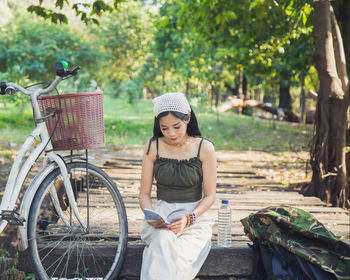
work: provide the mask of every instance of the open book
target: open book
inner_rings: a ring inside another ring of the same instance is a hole
[[[158,220],[158,219],[162,219],[165,223],[170,224],[175,221],[181,219],[181,218],[190,214],[192,213],[188,210],[183,208],[177,209],[171,212],[166,216],[163,216],[159,213],[154,210],[149,209],[145,208],[144,211],[145,218],[148,222],[152,222]]]

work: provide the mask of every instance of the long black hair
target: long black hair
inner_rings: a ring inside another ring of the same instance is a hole
[[[161,112],[156,118],[155,116],[154,122],[153,135],[152,140],[164,136],[160,128],[159,119],[164,116],[171,114],[176,117],[183,121],[187,121],[189,119],[189,115],[178,112],[172,111]],[[186,131],[189,136],[201,136],[201,133],[199,128],[198,125],[197,119],[191,107],[191,115],[190,120],[187,126],[187,131]]]

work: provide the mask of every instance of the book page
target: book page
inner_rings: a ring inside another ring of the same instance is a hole
[[[166,223],[166,219],[163,218],[160,214],[155,211],[154,210],[145,208],[144,211],[145,219],[149,222],[153,222],[159,219],[163,219]]]
[[[191,213],[191,212],[183,208],[177,209],[173,211],[168,214],[167,218],[163,217],[157,212],[154,210],[145,208],[144,211],[145,219],[149,222],[153,222],[159,219],[163,219],[164,222],[168,224],[172,223]]]
[[[177,209],[171,212],[167,217],[168,223],[171,223],[180,219],[185,216],[189,215],[191,213],[190,211],[183,208],[179,209]]]

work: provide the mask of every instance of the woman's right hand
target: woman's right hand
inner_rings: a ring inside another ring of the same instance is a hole
[[[167,228],[167,224],[161,219],[156,220],[158,221],[151,222],[147,222],[147,223],[155,228]]]

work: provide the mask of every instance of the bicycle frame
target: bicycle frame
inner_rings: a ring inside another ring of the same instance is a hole
[[[41,183],[50,172],[58,166],[62,176],[69,203],[72,208],[74,214],[79,222],[85,229],[87,228],[78,210],[74,197],[74,195],[64,160],[54,152],[52,150],[52,145],[46,124],[43,120],[39,107],[37,99],[41,94],[48,93],[52,91],[63,78],[57,77],[48,88],[35,90],[32,92],[26,90],[16,84],[8,83],[13,87],[31,97],[33,107],[34,117],[37,121],[37,126],[26,140],[20,150],[12,166],[0,206],[0,211],[6,210],[11,211],[16,210],[16,203],[23,184],[31,168],[35,163],[37,159],[45,150],[46,156],[44,163],[46,166],[34,179],[25,193],[21,204],[19,213],[24,219],[23,227],[19,230],[20,242],[19,249],[24,250],[28,247],[27,232],[27,221],[32,200]],[[60,217],[68,227],[69,223],[64,216],[58,202],[55,207]],[[30,154],[24,162],[26,155],[29,152],[35,141],[40,135],[41,141]],[[57,193],[55,188],[51,185],[50,193],[54,201],[57,201]],[[7,220],[0,220],[0,233],[2,233],[8,224]],[[52,162],[50,165],[47,165],[48,160]]]

